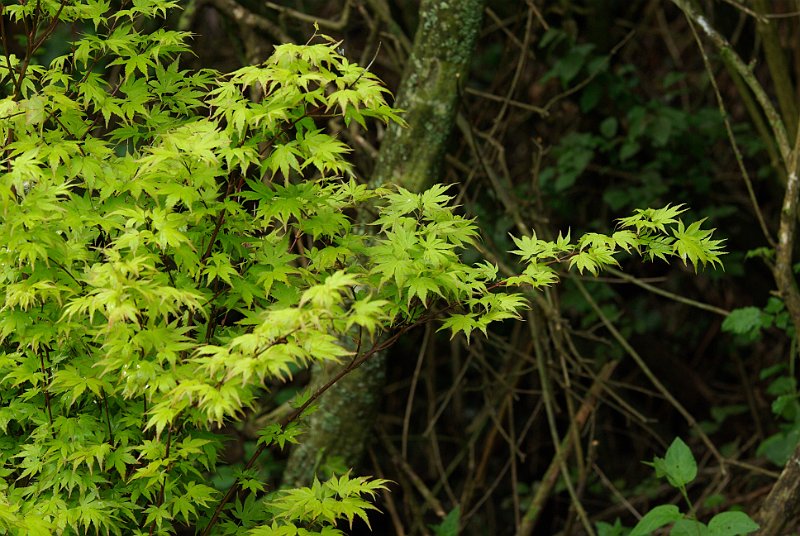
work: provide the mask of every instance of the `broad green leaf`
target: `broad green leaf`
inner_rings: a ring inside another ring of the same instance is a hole
[[[698,521],[691,519],[685,518],[676,522],[675,524],[670,532],[670,536],[710,536],[711,533],[706,525]]]
[[[682,519],[682,515],[676,505],[659,505],[654,508],[644,515],[634,527],[628,536],[647,536],[657,529]]]
[[[760,309],[755,307],[744,307],[733,310],[725,319],[722,324],[722,330],[728,332],[741,335],[748,334],[757,334],[762,325],[762,313]]]
[[[710,521],[708,525],[710,535],[715,536],[736,536],[756,532],[760,527],[748,515],[743,512],[733,511],[722,512],[714,516]]]
[[[677,436],[668,449],[664,458],[655,458],[653,464],[656,470],[656,476],[661,477],[666,477],[671,485],[677,488],[683,488],[697,477],[697,467],[696,462],[688,446]]]
[[[447,514],[439,524],[431,526],[435,536],[458,536],[460,527],[460,508],[456,507]]]

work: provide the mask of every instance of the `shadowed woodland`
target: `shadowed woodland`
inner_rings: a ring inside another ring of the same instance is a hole
[[[663,1],[397,0],[191,0],[137,30],[171,29],[192,32],[191,51],[181,55],[181,68],[229,71],[262,63],[280,43],[303,44],[320,32],[337,41],[338,54],[375,74],[392,94],[388,99],[406,123],[345,121],[341,115],[316,113],[317,125],[353,150],[346,156],[356,181],[374,188],[396,184],[415,194],[444,183],[459,216],[473,218],[481,236],[462,253],[466,263],[489,261],[503,279],[520,273],[516,237],[532,234],[552,242],[567,234],[615,233],[618,220],[643,207],[686,206],[686,223],[701,221],[723,242],[722,265],[624,255],[598,273],[554,262],[560,283],[541,289],[521,289],[531,305],[519,314],[466,335],[442,329],[442,316],[431,306],[428,321],[383,330],[367,359],[293,366],[285,382],[272,381],[268,394],[250,400],[238,419],[222,419],[213,430],[226,436],[217,464],[201,477],[221,495],[205,505],[210,517],[227,491],[229,504],[246,504],[240,490],[307,486],[336,474],[369,475],[391,481],[376,492],[368,519],[336,525],[346,534],[464,535],[623,535],[657,505],[676,505],[691,518],[706,523],[721,511],[744,511],[761,526],[756,534],[782,536],[800,531],[800,399],[797,386],[797,332],[800,322],[795,236],[799,187],[800,3],[790,0]],[[646,463],[662,456],[678,436],[692,450],[698,472],[681,491]],[[295,420],[291,398],[318,392],[317,410],[303,419],[296,444],[261,446],[259,429]],[[34,58],[42,65],[69,51],[77,29],[66,24],[53,28]],[[4,14],[5,53],[25,58],[30,28]],[[105,66],[99,73],[112,85],[129,75],[122,64]],[[218,533],[176,522],[169,533]],[[223,328],[235,307],[221,306],[214,310]],[[348,208],[341,210],[354,222],[367,217]],[[654,534],[668,534],[667,522],[654,526]],[[5,471],[12,475],[15,461],[5,458]],[[237,533],[220,521],[219,534]],[[140,533],[159,533],[148,521]],[[294,242],[311,251],[314,240]],[[2,96],[19,96],[10,85]]]

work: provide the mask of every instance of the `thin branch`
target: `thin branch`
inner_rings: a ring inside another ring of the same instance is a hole
[[[571,498],[574,507],[580,519],[587,534],[596,536],[583,506],[578,499],[567,464],[568,446],[573,444],[572,435],[568,432],[562,440],[559,436],[555,416],[555,407],[556,403],[548,375],[547,364],[542,346],[542,334],[536,332],[537,323],[533,317],[533,313],[529,311],[529,324],[531,328],[531,335],[533,340],[537,366],[548,425],[553,444],[557,450],[553,461],[554,471],[561,473],[562,480]],[[531,533],[523,528],[517,533],[524,536]]]
[[[291,8],[279,5],[269,1],[265,2],[266,7],[276,10],[280,13],[298,20],[309,23],[316,24],[320,27],[338,31],[344,29],[348,22],[351,8],[352,0],[345,0],[345,4],[338,19],[334,20],[324,19],[320,19],[314,16],[295,10]]]
[[[5,8],[4,4],[0,3],[0,36],[2,40],[3,49],[8,71],[8,76],[11,77],[13,87],[16,87],[17,83],[11,63],[10,54],[5,26],[4,12]],[[5,83],[5,76],[4,79],[0,83]]]
[[[751,9],[739,2],[735,0],[722,0],[725,2],[733,6],[737,9],[754,18],[758,21],[765,23],[768,21],[768,17],[764,15],[757,13]]]
[[[496,114],[491,128],[488,134],[488,138],[493,138],[504,119],[512,97],[517,89],[521,75],[526,64],[527,54],[526,54],[530,47],[530,43],[532,39],[533,10],[530,4],[527,12],[524,37],[519,58],[505,96],[501,101],[502,104],[500,110]]]
[[[379,436],[383,444],[392,460],[406,475],[414,487],[424,499],[427,507],[428,505],[440,519],[445,517],[446,510],[436,496],[409,464],[393,445],[385,433],[380,433]]]
[[[644,360],[617,329],[611,321],[603,312],[580,280],[573,281],[586,301],[599,317],[606,328],[634,361],[651,383],[674,408],[684,417],[689,425],[703,442],[718,462],[722,473],[727,474],[726,460],[699,425],[694,417],[672,394],[649,367]]]
[[[239,24],[255,29],[265,31],[281,43],[292,43],[295,41],[289,36],[277,25],[267,18],[262,16],[247,9],[235,0],[210,0],[207,2],[215,7],[220,13],[229,17]]]
[[[768,244],[773,248],[777,245],[767,226],[756,197],[754,189],[741,152],[736,141],[727,111],[712,68],[708,57],[693,23],[689,18],[689,26],[696,41],[702,57],[706,71],[709,77],[725,127],[728,138],[743,179],[745,183],[749,198],[762,232]]]
[[[513,99],[508,99],[504,97],[485,92],[474,88],[469,87],[465,89],[465,93],[481,97],[496,102],[504,102],[511,106],[535,113],[543,117],[548,117],[550,113],[546,109]]]
[[[725,60],[730,62],[732,66],[739,74],[751,90],[762,108],[772,129],[784,162],[789,163],[791,150],[789,144],[785,125],[770,99],[750,68],[746,65],[727,40],[713,28],[703,15],[696,12],[688,0],[670,0],[682,10],[685,16],[701,27],[703,31],[717,48]]]
[[[421,343],[416,365],[411,381],[411,385],[407,399],[402,429],[401,455],[400,460],[407,460],[408,435],[409,431],[414,398],[419,379],[421,368],[425,354],[428,348],[428,344],[432,330],[429,324],[426,328],[422,343]]]
[[[649,284],[642,280],[611,267],[605,267],[605,271],[623,280],[650,292],[683,304],[723,316],[728,316],[730,311],[708,304],[697,301],[665,290],[659,287]]]
[[[44,397],[46,409],[50,426],[50,430],[53,437],[55,440],[55,431],[52,413],[52,405],[48,385],[50,381],[50,374],[48,369],[45,364],[45,356],[46,354],[48,364],[50,363],[49,348],[44,347],[44,354],[39,351],[40,367],[42,375],[42,390]]]
[[[60,16],[64,8],[67,4],[69,0],[61,0],[59,7],[52,19],[51,22],[44,32],[41,38],[37,40],[35,35],[36,29],[35,24],[30,30],[27,35],[28,43],[26,54],[21,67],[12,99],[16,100],[20,96],[21,88],[26,72],[35,53],[45,40],[55,29],[58,25]]]
[[[110,413],[107,396],[103,388],[102,387],[100,391],[101,399],[103,404],[109,438],[109,442],[112,446],[115,441],[112,427],[110,419]]]
[[[794,147],[791,152],[787,167],[787,184],[781,211],[778,238],[778,243],[774,268],[776,282],[792,318],[796,331],[800,334],[800,297],[793,271],[793,248],[797,223],[798,201],[800,194],[800,181],[798,177],[798,160],[800,156],[800,129],[798,129]]]
[[[598,76],[609,63],[611,58],[616,55],[619,50],[635,35],[635,30],[630,32],[620,41],[614,46],[607,56],[605,56],[599,68],[573,87],[571,87],[562,93],[551,98],[543,108],[548,112],[559,101],[579,91],[585,87]]]
[[[409,54],[412,48],[412,42],[392,16],[389,6],[385,0],[366,0],[366,2],[387,26],[390,34],[396,39],[400,47],[404,53]]]
[[[541,483],[525,513],[523,520],[517,532],[517,536],[527,536],[532,535],[540,516],[544,509],[544,505],[558,478],[560,468],[569,454],[574,441],[571,441],[572,436],[580,432],[591,414],[596,408],[596,402],[618,364],[620,361],[611,361],[605,364],[595,379],[575,417],[571,422],[569,429],[559,444],[548,468],[541,479]]]
[[[771,23],[764,18],[759,18],[756,25],[758,34],[763,44],[763,52],[770,75],[772,84],[789,136],[793,135],[797,125],[797,112],[796,97],[785,55],[776,27],[776,22]],[[773,1],[763,0],[751,0],[754,9],[761,15],[765,15]]]
[[[424,317],[411,324],[407,324],[401,327],[390,337],[376,344],[362,355],[355,358],[346,366],[340,370],[326,383],[321,386],[310,396],[308,400],[293,412],[280,421],[280,426],[285,427],[296,420],[327,391],[344,377],[358,368],[372,357],[391,346],[407,332],[431,319],[431,317]],[[208,524],[204,529],[201,536],[209,536],[214,526],[217,522],[226,504],[231,500],[238,490],[240,485],[240,479],[237,478],[220,501]],[[265,442],[262,442],[249,459],[243,471],[246,471],[252,467],[268,446]]]
[[[166,476],[162,481],[160,490],[157,502],[152,505],[156,508],[160,508],[163,504],[165,496]],[[172,439],[172,427],[170,426],[167,431],[166,447],[165,452],[164,459],[168,461],[170,454]],[[155,532],[157,520],[155,518],[151,523],[149,530],[149,535],[152,536]],[[171,466],[171,462],[167,467],[167,473]]]

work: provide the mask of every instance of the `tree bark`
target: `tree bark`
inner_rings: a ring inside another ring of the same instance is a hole
[[[420,18],[412,49],[398,93],[395,106],[403,110],[407,128],[394,124],[389,127],[380,149],[377,164],[370,182],[373,187],[391,183],[413,191],[420,191],[429,186],[438,178],[447,141],[453,128],[457,108],[458,86],[465,79],[480,27],[486,0],[423,0],[420,7]],[[320,399],[319,410],[309,418],[309,428],[302,441],[292,452],[284,476],[284,485],[293,487],[310,484],[317,468],[327,466],[354,467],[358,464],[370,436],[384,386],[386,355],[381,352],[337,383]],[[312,384],[321,384],[336,371],[315,369]]]
[[[761,505],[755,517],[756,522],[760,524],[759,536],[777,536],[784,534],[783,530],[788,523],[796,520],[800,503],[800,467],[798,463],[800,459],[800,446],[798,446],[783,469],[780,476]]]

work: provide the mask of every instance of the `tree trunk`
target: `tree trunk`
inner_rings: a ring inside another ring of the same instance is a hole
[[[794,522],[798,513],[798,505],[800,505],[800,468],[797,463],[800,459],[800,446],[798,446],[781,473],[779,478],[762,504],[755,517],[760,526],[759,535],[764,536],[777,536],[783,534],[784,527],[790,522]]]
[[[420,18],[412,49],[397,96],[396,106],[403,110],[408,126],[391,125],[382,143],[371,184],[375,186],[392,183],[413,191],[421,191],[437,180],[447,141],[453,127],[457,105],[458,86],[465,79],[483,15],[486,0],[423,0],[420,7]],[[380,353],[340,381],[321,397],[318,411],[309,418],[309,429],[302,441],[292,452],[284,476],[284,485],[293,487],[310,484],[318,468],[328,466],[353,467],[357,465],[363,453],[377,413],[384,383],[386,359],[385,353]],[[335,370],[314,369],[312,386],[321,385]]]

